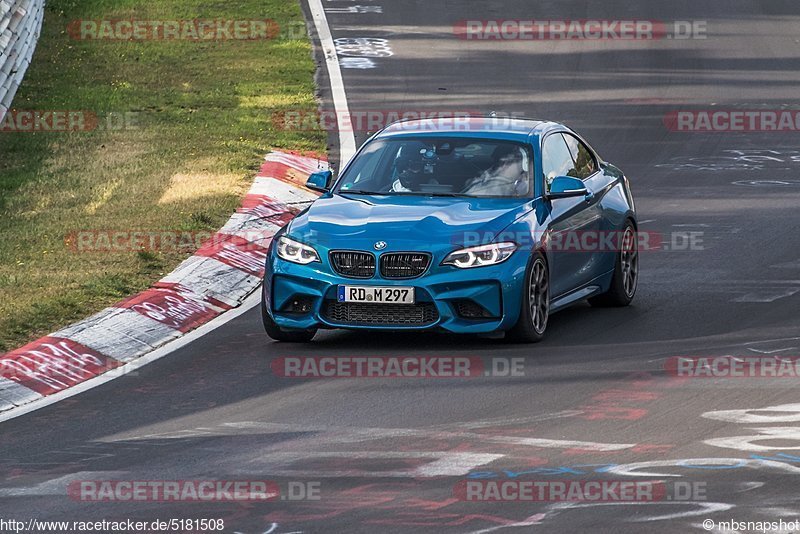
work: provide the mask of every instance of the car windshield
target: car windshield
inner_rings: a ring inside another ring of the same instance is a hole
[[[407,195],[522,198],[533,196],[532,165],[530,154],[523,144],[499,140],[484,140],[468,138],[424,137],[426,138],[379,139],[372,142],[362,150],[340,179],[335,192],[355,194]]]

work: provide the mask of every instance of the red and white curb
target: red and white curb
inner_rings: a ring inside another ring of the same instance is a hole
[[[303,187],[309,173],[329,168],[326,160],[282,152],[272,152],[266,158],[264,165],[239,209],[211,240],[151,288],[83,320],[10,352],[0,356],[0,412],[15,412],[19,407],[76,389],[84,390],[87,381],[97,381],[102,376],[110,380],[115,369],[122,374],[152,361],[155,352],[166,354],[162,349],[194,330],[196,334],[215,323],[227,322],[226,312],[238,307],[259,287],[263,275],[267,249],[272,237],[279,229],[319,195]],[[231,319],[240,314],[230,311]],[[188,335],[186,342],[198,335]]]

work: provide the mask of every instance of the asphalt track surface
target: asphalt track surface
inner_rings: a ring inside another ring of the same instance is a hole
[[[642,229],[663,234],[701,232],[702,247],[642,253],[639,290],[632,307],[609,310],[580,305],[552,316],[545,341],[535,346],[505,344],[501,341],[440,335],[321,332],[311,345],[275,344],[265,338],[257,309],[138,372],[57,404],[2,424],[0,518],[79,520],[114,519],[225,518],[227,532],[257,533],[322,532],[673,532],[702,531],[702,520],[788,521],[800,514],[797,498],[800,434],[795,407],[773,408],[798,402],[797,379],[671,379],[664,371],[666,359],[679,355],[800,356],[800,162],[797,132],[670,133],[662,117],[682,109],[778,109],[796,105],[800,91],[800,9],[795,1],[588,2],[376,1],[383,13],[327,13],[334,38],[388,38],[394,55],[374,59],[375,69],[343,69],[351,109],[462,109],[507,112],[564,121],[586,137],[604,158],[621,167],[631,179]],[[276,356],[463,355],[491,358],[524,358],[524,376],[459,379],[361,379],[305,380],[278,378],[269,368]],[[249,503],[86,503],[69,498],[63,489],[71,480],[260,480],[320,482],[320,500]],[[501,480],[659,480],[698,483],[705,495],[650,503],[462,502],[453,493],[468,471]],[[466,41],[452,38],[453,23],[465,19],[639,19],[707,21],[708,39],[637,41]],[[350,7],[352,2],[328,1],[326,7]],[[772,458],[774,462],[748,461],[754,455]],[[640,462],[661,462],[657,467],[630,466]]]

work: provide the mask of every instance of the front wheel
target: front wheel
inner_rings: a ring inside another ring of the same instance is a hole
[[[590,298],[589,302],[592,306],[609,307],[620,307],[629,305],[633,299],[638,285],[639,264],[637,240],[636,233],[632,223],[628,221],[623,231],[620,249],[617,256],[609,290],[603,294]]]
[[[541,253],[536,253],[530,266],[526,277],[525,290],[522,301],[519,319],[517,323],[508,333],[511,340],[530,343],[537,342],[543,339],[549,317],[550,304],[549,281],[549,273],[547,265]]]
[[[284,342],[294,342],[301,343],[311,341],[316,334],[316,330],[287,330],[283,329],[277,325],[267,311],[266,304],[262,298],[261,308],[263,325],[268,336],[274,340]]]

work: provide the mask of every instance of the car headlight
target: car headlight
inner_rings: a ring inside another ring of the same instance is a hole
[[[280,258],[290,262],[305,265],[314,262],[320,262],[319,256],[314,248],[308,245],[299,242],[284,236],[278,240],[277,249],[277,253]]]
[[[458,250],[451,253],[446,257],[442,263],[444,265],[452,265],[459,268],[469,268],[493,265],[501,263],[510,257],[517,248],[516,244],[512,242],[504,242],[500,243],[470,247]]]

